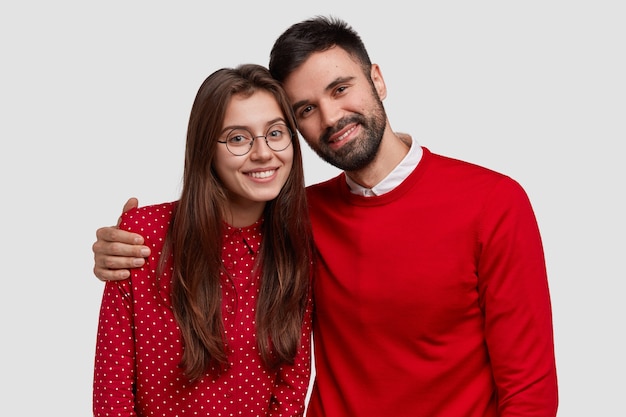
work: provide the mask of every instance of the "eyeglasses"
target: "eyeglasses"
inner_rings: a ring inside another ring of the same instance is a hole
[[[285,150],[292,142],[293,135],[290,129],[285,124],[275,124],[269,127],[265,135],[255,136],[246,129],[242,128],[235,128],[230,131],[224,140],[218,140],[218,143],[226,144],[228,151],[234,155],[238,156],[242,156],[248,153],[252,147],[255,139],[261,137],[265,139],[266,143],[271,150],[277,152]]]

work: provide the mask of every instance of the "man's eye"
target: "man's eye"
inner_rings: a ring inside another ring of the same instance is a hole
[[[303,107],[300,113],[302,116],[306,116],[307,114],[313,110],[313,106],[307,106]]]

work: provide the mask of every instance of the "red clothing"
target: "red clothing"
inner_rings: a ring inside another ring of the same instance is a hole
[[[172,261],[170,256],[160,284],[156,281],[156,269],[175,202],[139,208],[125,215],[121,227],[143,235],[153,252],[142,269],[132,269],[132,279],[106,283],[100,314],[94,376],[93,410],[95,416],[245,416],[302,416],[304,409],[304,402],[310,376],[310,311],[303,325],[302,344],[294,366],[283,366],[277,373],[267,370],[258,354],[255,336],[255,308],[260,276],[251,272],[262,239],[260,222],[247,228],[235,228],[225,225],[222,260],[229,273],[222,275],[222,312],[229,349],[230,368],[218,380],[207,375],[196,384],[190,384],[179,367],[183,346],[182,338],[171,308],[170,286]]]
[[[412,174],[393,191],[377,197],[354,196],[348,189],[344,175],[307,188],[318,259],[314,282],[315,314],[313,334],[316,380],[307,416],[384,417],[427,417],[556,416],[557,390],[550,300],[542,245],[533,210],[523,189],[509,177],[469,163],[435,155],[425,148],[422,159]]]

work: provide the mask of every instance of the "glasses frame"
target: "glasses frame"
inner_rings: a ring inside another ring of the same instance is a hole
[[[261,137],[264,138],[268,148],[274,152],[281,152],[288,148],[292,144],[294,137],[294,133],[286,124],[282,123],[275,123],[268,127],[265,135],[259,135],[255,136],[246,128],[237,127],[232,129],[227,132],[226,139],[230,136],[233,131],[240,130],[246,131],[250,136],[251,140],[247,149],[244,153],[236,153],[231,150],[228,144],[228,140],[217,140],[218,143],[225,144],[228,151],[232,154],[236,156],[243,156],[248,154],[252,148],[256,139]],[[290,139],[286,146],[279,150],[274,149],[271,145],[267,138],[268,135],[275,126],[282,126],[286,129],[289,134]]]

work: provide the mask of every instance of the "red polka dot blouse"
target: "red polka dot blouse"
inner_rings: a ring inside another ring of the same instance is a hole
[[[94,416],[301,416],[304,411],[304,402],[311,372],[310,341],[311,312],[309,307],[303,326],[301,347],[294,366],[284,366],[277,372],[271,372],[264,366],[258,352],[255,337],[255,308],[260,276],[252,270],[262,241],[260,221],[250,227],[236,228],[225,225],[222,258],[226,271],[221,277],[222,299],[222,314],[228,347],[229,368],[217,378],[207,375],[195,384],[190,384],[179,368],[183,347],[182,338],[171,308],[170,284],[172,263],[170,258],[161,281],[156,281],[156,270],[175,202],[139,208],[125,214],[120,227],[142,234],[152,253],[143,268],[133,269],[130,280],[106,282],[100,311],[94,370],[93,405]]]

